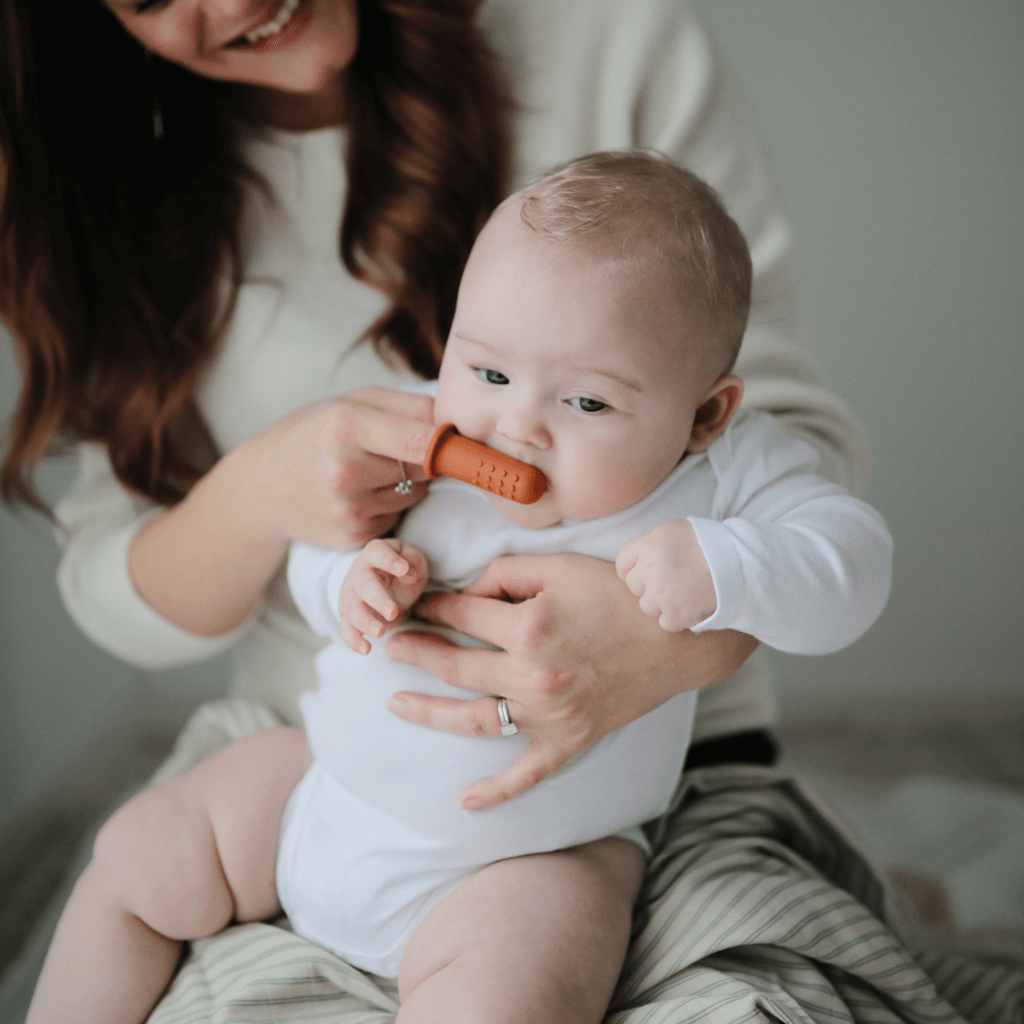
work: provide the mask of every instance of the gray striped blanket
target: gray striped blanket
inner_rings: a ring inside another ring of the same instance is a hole
[[[611,1024],[803,1024],[907,1022],[911,1024],[1024,1024],[1024,964],[968,954],[923,926],[903,894],[881,876],[842,825],[806,788],[784,771],[746,766],[717,766],[684,774],[669,813],[648,827],[655,850],[637,907],[633,939],[606,1021]],[[289,931],[284,922],[238,926],[194,946],[149,1024],[285,1024],[391,1024],[398,1009],[396,983],[364,974]]]

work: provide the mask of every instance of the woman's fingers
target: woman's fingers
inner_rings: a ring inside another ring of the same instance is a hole
[[[274,540],[301,540],[324,547],[352,548],[391,529],[402,512],[424,496],[427,486],[421,463],[433,431],[431,398],[378,388],[365,390],[320,401],[295,411],[227,455],[218,465],[232,494],[232,506],[243,510],[246,519]],[[413,483],[410,494],[397,493],[394,487],[405,478]]]
[[[425,496],[429,487],[426,482],[415,482],[408,494],[399,494],[394,487],[402,478],[397,462],[359,452],[336,466],[326,465],[323,474],[326,496],[326,520],[341,532],[319,542],[322,546],[355,547],[386,533],[394,527],[402,513]]]
[[[441,731],[469,736],[502,738],[496,697],[487,696],[469,700],[431,696],[414,692],[401,692],[392,695],[388,700],[386,706],[389,711],[405,721],[426,726]],[[515,703],[508,702],[510,716],[514,722]]]
[[[479,648],[458,647],[433,633],[412,631],[404,631],[391,637],[386,645],[386,655],[394,661],[418,665],[447,684],[458,688],[482,692],[509,692],[509,688],[498,678],[501,666],[500,653]],[[471,732],[465,729],[453,729],[448,731]]]
[[[320,441],[327,453],[340,457],[354,449],[389,460],[394,460],[394,471],[398,472],[397,461],[403,461],[409,479],[421,481],[427,479],[421,467],[434,432],[432,398],[382,389],[363,389],[330,406]]]
[[[336,540],[346,546],[358,544],[391,528],[401,513],[424,497],[428,485],[421,465],[433,431],[431,399],[382,389],[365,389],[338,400],[323,403],[317,441],[320,464],[320,477],[328,502],[326,517],[342,531]],[[404,480],[412,484],[407,493],[395,487]]]
[[[397,464],[392,463],[388,468],[385,478],[386,482],[374,492],[374,499],[377,507],[383,511],[396,512],[403,511],[423,498],[427,494],[429,483],[422,481],[413,483],[411,491],[407,494],[403,494],[397,491],[396,486],[402,479],[398,471]]]
[[[412,692],[403,692],[392,695],[387,702],[387,709],[404,720],[446,732],[491,738],[498,742],[503,739],[496,698],[489,696],[467,701],[451,698],[429,696]],[[565,748],[541,737],[535,737],[528,748],[506,769],[489,779],[482,780],[466,788],[460,796],[459,803],[463,809],[474,810],[499,804],[525,792],[560,769],[576,752],[575,747]],[[509,716],[522,733],[530,731],[523,719],[526,709],[513,701],[507,701]]]
[[[527,791],[559,770],[575,752],[561,750],[554,745],[535,738],[528,748],[506,769],[489,779],[480,781],[468,787],[460,794],[459,803],[464,810],[475,810],[500,804]]]
[[[394,489],[405,478],[423,493],[427,479],[420,464],[404,463],[400,467],[397,459],[372,453],[356,447],[340,444],[328,422],[319,438],[320,462],[325,483],[334,491],[345,493],[375,493],[386,502],[397,507],[404,507],[409,502]]]
[[[522,620],[522,616],[513,604],[492,598],[442,592],[432,592],[420,598],[414,609],[416,617],[424,621],[453,628],[460,632],[499,647],[507,646],[509,634]]]
[[[535,597],[544,590],[547,583],[557,575],[560,556],[548,555],[540,556],[516,555],[502,557],[494,560],[477,580],[464,590],[462,594],[520,602]]]
[[[433,398],[400,390],[370,386],[348,393],[347,397],[354,402],[374,408],[387,413],[405,418],[418,419],[432,424],[433,416]]]

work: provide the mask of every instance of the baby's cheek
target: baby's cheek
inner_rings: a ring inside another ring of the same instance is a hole
[[[578,471],[573,473],[568,487],[562,490],[562,504],[565,518],[589,520],[613,514],[631,506],[646,496],[651,488],[628,462],[622,461],[610,466],[579,466]]]

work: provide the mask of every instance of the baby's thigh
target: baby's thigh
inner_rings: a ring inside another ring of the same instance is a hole
[[[279,822],[289,795],[308,767],[310,756],[304,734],[296,729],[278,728],[258,731],[226,747],[184,775],[137,794],[104,825],[97,838],[92,870],[129,910],[161,934],[178,939],[202,937],[235,920],[258,920],[278,911],[274,873]]]
[[[598,1024],[603,1018],[626,954],[631,927],[632,909],[642,880],[643,858],[638,848],[627,840],[613,837],[561,851],[510,859],[486,866],[456,889],[429,913],[410,938],[401,963],[399,982],[402,1004],[398,1024],[444,1021],[448,1024],[510,1024],[527,1020],[542,1020],[549,1024]]]

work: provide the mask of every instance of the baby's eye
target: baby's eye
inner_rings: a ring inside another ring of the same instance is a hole
[[[577,396],[568,400],[569,404],[574,408],[585,413],[596,413],[608,408],[607,404],[594,399],[581,396]]]
[[[166,5],[171,0],[136,0],[134,7],[134,14],[140,15],[152,9]]]
[[[509,379],[503,374],[496,370],[485,368],[477,368],[476,371],[480,377],[488,383],[496,385],[505,385],[510,383]]]

